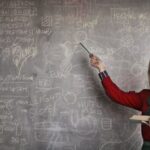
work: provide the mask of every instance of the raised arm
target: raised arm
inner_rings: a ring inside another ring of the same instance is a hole
[[[130,91],[126,92],[120,89],[112,80],[108,74],[106,70],[106,66],[103,63],[97,56],[93,55],[93,57],[91,57],[91,65],[99,70],[99,76],[101,80],[103,86],[106,94],[114,101],[117,103],[121,104],[122,105],[130,107],[135,109],[141,111],[142,107],[141,93],[141,90],[140,92]]]

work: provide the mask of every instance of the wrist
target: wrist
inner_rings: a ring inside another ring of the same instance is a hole
[[[105,68],[98,68],[99,73],[100,72],[103,72],[107,69]]]
[[[106,65],[103,63],[102,63],[98,65],[98,68],[99,72],[104,72],[106,69]]]

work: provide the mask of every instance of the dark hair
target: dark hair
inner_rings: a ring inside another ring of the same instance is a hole
[[[148,75],[149,85],[150,87],[150,62],[149,60],[148,71]]]

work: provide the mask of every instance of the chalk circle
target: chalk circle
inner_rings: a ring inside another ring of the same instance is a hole
[[[77,99],[76,100],[76,95],[72,92],[67,92],[67,93],[63,95],[64,99],[64,100],[66,103],[72,105],[70,104],[75,104]]]
[[[85,43],[83,42],[87,41],[87,36],[86,32],[82,31],[79,31],[75,33],[74,38],[76,43],[81,43],[79,42]]]
[[[141,65],[142,64],[138,64],[136,63],[132,65],[130,71],[133,76],[137,77],[141,75],[142,75],[143,71],[143,69]]]
[[[91,137],[95,136],[96,132],[97,132],[96,121],[92,116],[88,116],[86,117],[87,116],[84,117],[79,120],[78,121],[76,124],[76,130],[78,135],[82,137],[83,136],[89,138],[93,138]]]
[[[75,44],[69,41],[65,41],[65,42],[61,44],[61,46],[65,53],[64,52],[66,59],[71,59],[76,50],[77,44]]]

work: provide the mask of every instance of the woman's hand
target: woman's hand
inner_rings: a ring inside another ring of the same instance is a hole
[[[106,70],[106,66],[105,65],[100,58],[93,54],[90,54],[89,58],[90,56],[90,62],[91,66],[92,66],[97,69],[98,69],[99,72],[104,72],[102,71]]]

